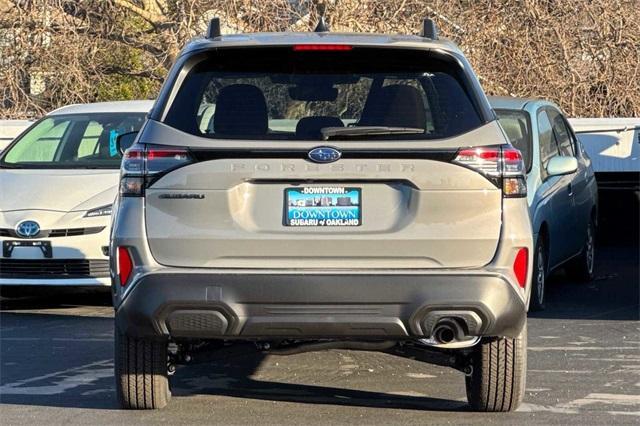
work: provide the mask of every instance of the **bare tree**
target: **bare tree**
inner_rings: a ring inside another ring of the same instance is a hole
[[[423,17],[432,17],[437,21],[443,35],[456,41],[468,56],[488,93],[549,98],[560,104],[571,116],[640,116],[640,0],[590,0],[586,3],[567,0],[269,0],[0,0],[0,117],[34,116],[67,103],[155,96],[166,73],[187,40],[204,31],[209,17],[221,16],[224,33],[266,31],[309,31],[317,23],[317,4],[324,6],[331,30],[390,33],[416,33]]]

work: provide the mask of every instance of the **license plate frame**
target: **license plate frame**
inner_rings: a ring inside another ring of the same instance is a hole
[[[284,188],[283,225],[287,227],[310,227],[314,228],[335,227],[357,227],[362,225],[362,188],[349,186],[333,185],[329,186],[301,186]]]
[[[20,241],[16,240],[7,240],[2,242],[2,254],[4,258],[11,258],[13,252],[16,247],[38,247],[42,251],[44,258],[49,259],[53,257],[52,252],[52,246],[50,241],[36,241],[24,240]]]

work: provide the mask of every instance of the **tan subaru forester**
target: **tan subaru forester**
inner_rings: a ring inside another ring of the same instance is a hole
[[[145,409],[166,406],[171,394],[168,378],[193,342],[254,342],[259,350],[282,355],[327,349],[379,351],[452,367],[466,374],[467,396],[472,409],[484,411],[515,411],[523,397],[526,371],[526,315],[530,290],[532,238],[521,154],[509,144],[467,60],[453,43],[439,38],[434,24],[426,19],[421,36],[330,33],[321,24],[316,32],[222,35],[214,18],[206,36],[189,42],[177,59],[141,132],[119,136],[118,145],[125,152],[112,230],[111,263],[115,310],[115,370],[118,399],[123,408]]]

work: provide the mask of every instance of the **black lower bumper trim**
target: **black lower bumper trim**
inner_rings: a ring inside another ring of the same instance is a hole
[[[169,273],[163,272],[142,277],[116,310],[116,323],[121,331],[134,336],[164,336],[204,338],[246,338],[250,339],[273,338],[371,338],[400,339],[429,336],[432,330],[424,330],[426,316],[441,311],[474,312],[480,320],[479,335],[516,337],[527,318],[524,302],[505,278],[491,274],[484,275],[340,274],[241,274]]]

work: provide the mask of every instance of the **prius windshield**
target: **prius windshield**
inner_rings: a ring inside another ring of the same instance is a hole
[[[116,146],[116,139],[118,135],[139,130],[145,119],[147,113],[91,113],[85,114],[54,115],[46,117],[33,126],[5,151],[0,161],[0,167],[9,168],[61,168],[65,169],[90,168],[119,169],[121,160],[121,155]]]

